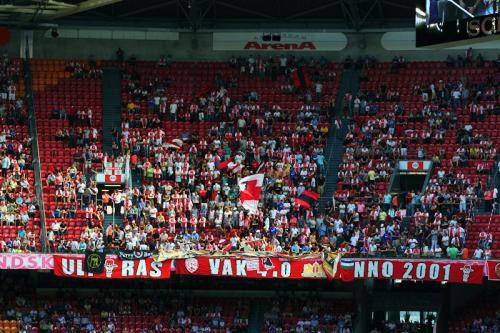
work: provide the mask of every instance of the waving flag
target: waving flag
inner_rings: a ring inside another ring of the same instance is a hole
[[[301,206],[307,209],[310,209],[313,205],[319,198],[319,194],[314,192],[308,191],[304,191],[299,197],[295,199],[295,202]]]
[[[183,145],[183,141],[180,139],[173,139],[166,142],[166,147],[169,148],[176,149],[176,150],[180,149]]]
[[[222,162],[217,165],[217,169],[221,170],[226,169],[228,170],[226,171],[233,173],[237,173],[241,170],[243,169],[244,165],[240,163],[236,162],[235,162],[233,158],[231,158],[227,160]]]
[[[341,259],[340,266],[340,274],[342,281],[346,282],[350,282],[354,280],[354,261],[351,259]]]
[[[260,200],[260,196],[263,184],[264,174],[255,174],[242,178],[238,183],[240,191],[240,201],[243,207],[248,210],[253,214],[257,213],[258,204]]]
[[[341,258],[341,254],[336,252],[333,252],[329,253],[323,253],[323,262],[322,266],[329,279],[333,279],[336,277],[337,273],[338,265]]]

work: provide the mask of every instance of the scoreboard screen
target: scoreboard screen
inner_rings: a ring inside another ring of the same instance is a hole
[[[500,34],[500,0],[418,0],[416,8],[416,46],[419,47],[468,40]]]

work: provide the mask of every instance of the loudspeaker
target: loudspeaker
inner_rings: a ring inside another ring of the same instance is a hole
[[[267,33],[262,35],[262,40],[267,42],[270,41],[271,41],[271,35]]]
[[[272,41],[281,41],[281,34],[273,34],[272,37]]]

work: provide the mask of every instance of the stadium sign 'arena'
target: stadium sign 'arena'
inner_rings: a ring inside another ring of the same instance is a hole
[[[248,41],[243,49],[247,50],[251,49],[262,50],[270,49],[277,50],[303,50],[307,49],[312,50],[316,50],[316,46],[313,42],[291,43],[261,43],[254,41]]]

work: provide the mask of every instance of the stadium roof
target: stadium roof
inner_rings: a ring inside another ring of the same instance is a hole
[[[116,25],[125,26],[145,26],[195,30],[206,29],[326,29],[351,29],[355,30],[411,27],[414,23],[415,1],[404,0],[244,0],[75,0],[0,0],[0,22],[11,25],[26,26],[35,26],[43,23],[66,24]]]

